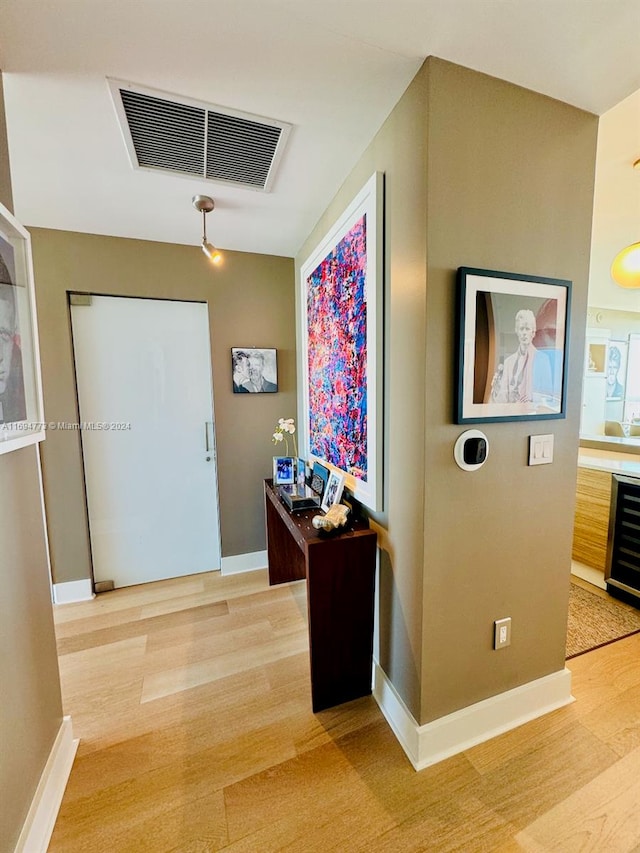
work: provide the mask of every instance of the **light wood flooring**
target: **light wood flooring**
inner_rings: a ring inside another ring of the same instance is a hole
[[[304,581],[269,589],[265,571],[223,578],[214,573],[104,593],[91,602],[56,607],[64,707],[81,742],[50,845],[49,853],[169,853],[199,853],[222,850],[232,853],[327,853],[454,851],[640,853],[640,634],[570,660],[576,703],[416,774],[371,697],[313,715],[310,700]]]

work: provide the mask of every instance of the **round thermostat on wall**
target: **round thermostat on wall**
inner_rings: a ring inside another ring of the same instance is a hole
[[[454,447],[454,458],[459,467],[467,471],[474,471],[480,468],[487,461],[489,450],[489,443],[486,435],[479,430],[475,429],[471,429],[466,431],[459,436]]]

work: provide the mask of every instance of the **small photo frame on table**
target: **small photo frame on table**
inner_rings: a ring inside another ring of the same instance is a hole
[[[277,350],[273,348],[231,347],[232,382],[233,393],[274,393],[278,391],[277,365]]]
[[[273,485],[290,485],[296,483],[297,467],[297,461],[295,457],[273,457]]]
[[[345,481],[345,476],[332,470],[329,476],[321,505],[321,508],[326,512],[335,504],[339,503],[342,495]]]
[[[311,488],[322,498],[326,488],[329,476],[329,469],[325,466],[318,462],[314,462],[312,470]]]
[[[296,481],[297,486],[302,489],[305,485],[306,481],[306,465],[305,460],[301,458],[297,458],[296,463],[297,466]]]
[[[566,417],[569,311],[572,282],[567,280],[463,267],[458,269],[458,366],[455,423],[468,423],[552,419]]]

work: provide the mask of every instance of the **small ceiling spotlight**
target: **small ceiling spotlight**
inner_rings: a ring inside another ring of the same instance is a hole
[[[213,264],[220,264],[222,261],[222,255],[219,250],[214,247],[207,239],[206,228],[206,214],[214,210],[215,206],[214,200],[211,197],[203,195],[195,195],[192,199],[192,203],[196,210],[203,214],[203,236],[201,246],[203,252]]]

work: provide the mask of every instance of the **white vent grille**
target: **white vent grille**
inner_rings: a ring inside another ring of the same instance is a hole
[[[141,88],[111,79],[109,84],[127,146],[134,168],[161,170],[261,190],[269,190],[291,126],[285,123],[231,111]]]

